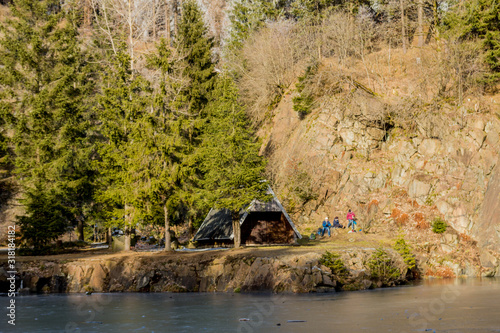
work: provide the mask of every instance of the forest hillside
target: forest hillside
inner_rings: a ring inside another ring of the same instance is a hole
[[[262,179],[267,179],[304,236],[315,232],[326,215],[344,220],[349,208],[356,213],[361,230],[393,237],[404,235],[428,270],[450,270],[456,275],[496,274],[500,249],[500,91],[500,6],[493,0],[398,0],[314,0],[154,1],[152,6],[143,1],[102,0],[65,2],[61,7],[49,1],[4,0],[1,7],[2,30],[0,34],[1,104],[2,221],[5,225],[17,218],[26,245],[45,246],[71,226],[77,226],[82,240],[89,225],[98,224],[102,230],[114,226],[176,229],[178,235],[191,235],[211,206],[240,207],[262,192]],[[58,222],[47,228],[47,219]]]

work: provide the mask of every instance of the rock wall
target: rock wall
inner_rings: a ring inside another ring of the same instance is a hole
[[[67,263],[41,260],[19,263],[17,283],[18,288],[22,279],[25,290],[34,293],[74,293],[80,293],[89,291],[102,292],[217,292],[257,291],[290,292],[295,293],[363,289],[400,284],[406,282],[412,276],[400,256],[391,250],[387,250],[398,275],[387,280],[373,275],[366,264],[376,249],[357,249],[340,252],[340,257],[348,271],[347,275],[338,276],[329,268],[320,263],[321,254],[314,253],[273,257],[225,256],[206,260],[178,259],[174,260],[168,257],[156,258],[115,259],[101,260],[94,259],[73,261]],[[8,286],[6,268],[0,268],[0,292],[7,292]]]
[[[497,163],[491,174],[492,174],[489,180],[483,203],[481,208],[481,212],[478,223],[473,226],[473,233],[478,236],[480,246],[486,249],[490,249],[497,252],[500,252],[500,242],[498,241],[500,238],[500,164],[498,160]]]
[[[450,232],[463,239],[469,238],[477,244],[483,253],[486,248],[496,255],[500,252],[500,168],[499,164],[500,142],[500,115],[499,111],[477,112],[465,109],[459,112],[455,107],[443,105],[437,110],[420,111],[416,105],[396,105],[382,97],[373,97],[361,90],[323,100],[315,111],[301,121],[293,110],[292,95],[287,95],[277,109],[271,128],[261,136],[266,139],[262,151],[270,158],[270,173],[275,183],[276,190],[302,230],[318,225],[325,216],[339,216],[342,222],[349,208],[354,210],[366,231],[379,232],[387,231],[395,233],[402,229],[412,240],[424,242],[434,238],[430,229],[433,220],[439,216],[448,223]],[[294,192],[296,188],[308,188],[293,175],[301,172],[308,175],[311,195],[301,204]],[[412,109],[403,120],[393,121],[406,108]]]

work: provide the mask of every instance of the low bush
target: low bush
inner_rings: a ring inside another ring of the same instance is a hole
[[[447,228],[447,223],[439,217],[438,217],[434,219],[432,225],[432,231],[435,233],[441,234],[445,232]]]
[[[346,267],[341,259],[339,254],[333,253],[326,251],[322,256],[319,262],[320,264],[330,268],[332,274],[334,275],[342,281],[344,279],[349,275],[349,271]]]
[[[403,237],[400,237],[396,242],[394,246],[394,248],[403,258],[405,263],[410,270],[414,269],[416,266],[416,260],[414,255],[412,254],[410,246],[406,243]]]
[[[382,284],[382,286],[387,286],[392,284],[399,279],[400,275],[400,271],[394,264],[394,262],[387,252],[380,248],[376,250],[365,264],[369,269],[371,274],[371,278],[380,281]]]

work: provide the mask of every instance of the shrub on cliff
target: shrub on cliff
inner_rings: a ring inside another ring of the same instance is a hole
[[[441,234],[445,232],[447,228],[447,226],[446,222],[439,217],[438,217],[433,220],[432,229],[432,231],[435,233]]]
[[[326,251],[322,256],[319,261],[320,264],[330,268],[332,274],[334,275],[341,280],[345,279],[349,274],[348,270],[341,259],[339,254],[333,253]]]
[[[300,119],[304,119],[305,116],[312,112],[313,104],[314,100],[312,92],[309,86],[310,81],[311,77],[315,75],[318,69],[318,63],[308,66],[303,76],[298,77],[298,81],[299,81],[296,85],[297,91],[299,95],[292,99],[293,103],[293,108],[299,115]]]

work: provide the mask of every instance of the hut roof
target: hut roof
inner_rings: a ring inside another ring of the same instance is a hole
[[[194,237],[194,241],[221,240],[233,240],[234,236],[233,232],[231,211],[227,209],[214,209],[212,208],[197,232]],[[248,205],[246,209],[242,209],[239,214],[240,216],[240,225],[242,225],[250,213],[255,212],[282,212],[299,239],[302,238],[291,219],[270,187],[268,187],[267,194],[274,196],[269,202],[263,202],[255,199]]]
[[[227,240],[233,240],[233,232],[231,211],[228,209],[214,209],[212,208],[206,217],[204,221],[195,235],[194,238],[195,241],[218,240],[218,241]],[[242,215],[243,215],[240,211],[240,219]]]

